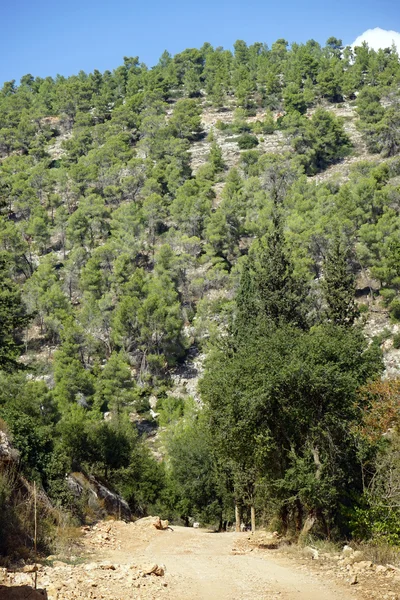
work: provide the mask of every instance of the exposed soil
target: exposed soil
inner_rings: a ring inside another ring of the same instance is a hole
[[[261,532],[254,535],[247,533],[215,533],[202,529],[178,527],[161,531],[153,527],[154,518],[150,517],[133,523],[107,521],[90,528],[83,528],[83,536],[73,556],[61,561],[48,556],[51,566],[40,566],[37,575],[37,586],[47,590],[49,600],[103,599],[111,600],[345,600],[400,599],[400,570],[373,564],[369,561],[362,561],[361,552],[331,554],[324,554],[309,548],[310,552],[300,550],[296,547],[282,548],[271,535]],[[18,586],[22,590],[33,583],[34,567],[27,565],[16,572],[0,571],[0,580],[8,586]]]

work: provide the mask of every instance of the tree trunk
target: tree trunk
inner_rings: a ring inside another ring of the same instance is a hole
[[[236,532],[240,532],[241,518],[241,508],[236,502],[235,507],[235,530]]]
[[[288,510],[286,504],[285,504],[281,507],[280,512],[280,517],[282,525],[282,532],[285,536],[286,535],[288,528]]]
[[[219,519],[218,532],[222,532],[223,530],[223,519],[222,514],[221,512]]]
[[[315,513],[310,513],[305,520],[302,530],[300,534],[299,539],[304,539],[308,534],[314,526],[317,520]]]
[[[297,499],[296,502],[295,523],[297,533],[300,534],[302,528],[303,522],[303,508],[301,503],[299,499]]]
[[[255,508],[253,504],[251,506],[251,531],[254,533],[256,530],[256,523]]]

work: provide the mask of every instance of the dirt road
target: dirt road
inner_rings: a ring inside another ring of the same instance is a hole
[[[199,529],[174,527],[174,531],[162,531],[146,532],[148,536],[135,535],[135,528],[118,526],[115,535],[119,547],[102,553],[102,558],[119,564],[133,562],[140,564],[158,563],[166,566],[165,580],[167,587],[161,597],[177,600],[329,600],[351,600],[355,598],[353,593],[322,580],[311,573],[298,571],[293,565],[281,558],[277,560],[253,553],[242,553],[236,548],[246,534],[228,533],[218,534]]]

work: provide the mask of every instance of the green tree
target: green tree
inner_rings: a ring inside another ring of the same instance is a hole
[[[94,397],[94,404],[102,412],[111,411],[119,417],[125,407],[133,401],[135,397],[134,392],[134,385],[132,375],[127,363],[123,356],[115,352],[113,352],[98,377],[95,384],[96,389]]]
[[[325,261],[323,269],[324,275],[322,286],[327,306],[327,317],[329,321],[338,325],[348,327],[353,325],[358,313],[355,303],[355,281],[354,276],[350,269],[349,262],[349,253],[345,246],[345,242],[337,235],[333,240]]]
[[[21,335],[23,330],[29,322],[30,318],[26,313],[24,306],[21,299],[21,294],[20,290],[10,276],[10,258],[4,251],[0,255],[0,356],[0,368],[9,371],[13,370],[19,367],[17,360],[21,350]]]

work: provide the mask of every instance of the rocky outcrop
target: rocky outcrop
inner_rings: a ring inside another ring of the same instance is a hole
[[[8,465],[13,463],[17,461],[19,457],[19,453],[12,445],[9,437],[5,432],[0,430],[0,469],[2,465]]]
[[[99,518],[103,518],[110,515],[127,520],[131,520],[131,512],[128,503],[119,495],[115,492],[111,490],[92,475],[87,475],[82,472],[76,472],[68,475],[66,479],[68,487],[76,498],[86,498],[87,504],[90,509]]]

